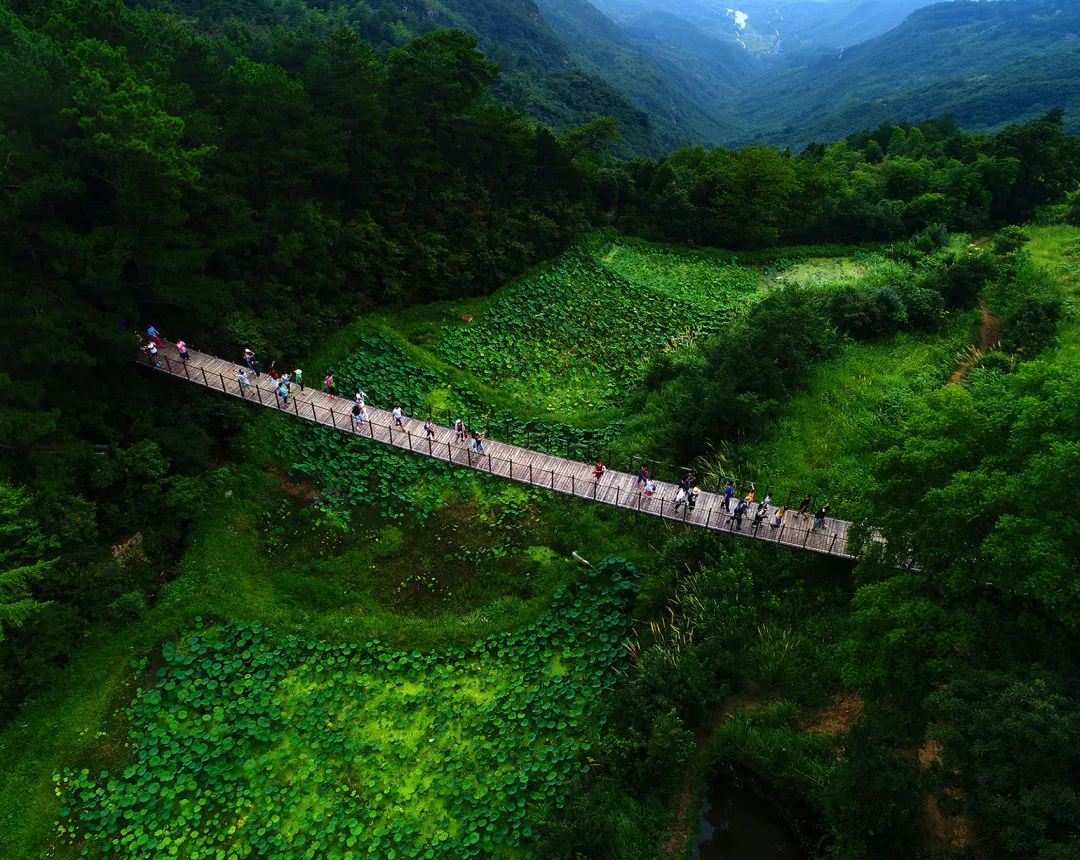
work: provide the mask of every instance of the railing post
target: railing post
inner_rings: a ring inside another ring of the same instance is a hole
[[[392,446],[394,444],[392,427],[390,423],[387,426],[389,437],[389,442]]]
[[[708,512],[705,526],[708,530],[710,527],[711,521],[711,517],[715,509],[710,508]]]
[[[828,552],[831,556],[838,536],[838,533],[834,531],[833,538],[829,548]]]
[[[492,456],[488,453],[489,473],[493,473],[493,460]]]
[[[782,522],[778,531],[777,544],[782,543],[782,537],[784,530],[786,526],[786,522]]]
[[[509,459],[509,478],[513,481],[513,460],[511,456]]]
[[[616,497],[615,506],[618,507],[619,505],[619,501],[620,489],[617,485],[616,488]]]
[[[373,423],[369,417],[367,421],[369,429],[369,438],[374,439]]]
[[[225,381],[223,373],[219,373],[221,384],[222,393],[226,393]]]
[[[576,496],[576,483],[575,476],[571,474],[572,495]]]
[[[450,442],[449,441],[445,444],[447,444],[448,452],[448,458],[451,463],[453,462],[452,457],[452,447]]]
[[[802,544],[802,548],[806,548],[811,531],[809,525],[806,529],[806,535]]]
[[[204,386],[209,387],[209,384],[207,379],[206,372],[204,367],[200,367],[203,376]]]
[[[332,404],[329,410],[332,418],[332,423],[335,429],[337,429],[336,418],[336,413],[334,409]]]
[[[530,485],[534,485],[533,472],[533,466],[531,462],[529,464],[529,481]]]
[[[294,414],[299,418],[298,400],[296,396],[293,397],[294,409]]]
[[[315,406],[313,401],[309,403],[311,407],[313,417],[313,421],[318,424],[317,414]]]
[[[166,366],[167,371],[172,375],[172,369],[170,360],[166,353],[162,350],[160,353],[165,360]]]
[[[660,503],[660,517],[663,518],[664,516],[664,500],[661,496]]]
[[[257,383],[253,386],[256,392],[259,403],[262,405],[263,403],[261,396],[261,391]]]
[[[596,500],[599,483],[599,479],[595,479],[593,486],[593,499]]]
[[[182,365],[185,373],[186,378],[190,381],[190,374],[187,361],[182,361]]]
[[[409,447],[410,452],[412,452],[413,448],[411,440],[411,435],[412,437],[411,431],[406,431],[407,439]]]
[[[427,442],[429,450],[429,456],[433,456],[433,439],[429,434],[427,437]]]

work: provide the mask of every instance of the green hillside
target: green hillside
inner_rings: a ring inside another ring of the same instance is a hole
[[[852,132],[885,119],[918,121],[949,112],[972,129],[994,129],[1008,122],[1031,118],[1056,105],[1069,108],[1069,129],[1080,126],[1080,8],[1050,0],[1005,0],[988,4],[962,1],[918,9],[898,28],[863,44],[789,68],[782,68],[757,80],[733,107],[747,129],[741,141],[762,140],[795,146]]]

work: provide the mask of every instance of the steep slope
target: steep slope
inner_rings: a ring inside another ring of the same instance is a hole
[[[763,76],[734,108],[753,133],[728,140],[729,144],[760,140],[798,146],[813,140],[835,138],[886,119],[915,121],[952,112],[963,127],[986,130],[1035,116],[1056,105],[1071,109],[1068,120],[1072,129],[1078,128],[1080,108],[1080,5],[1062,0],[1002,0],[990,3],[958,1],[919,9],[900,26],[882,36],[827,57]]]
[[[696,93],[711,104],[719,99],[736,96],[747,80],[758,72],[760,66],[749,52],[733,41],[713,38],[683,19],[666,12],[653,12],[634,19],[624,25],[624,31],[643,52],[650,54],[660,67],[687,92]]]
[[[670,147],[662,143],[648,114],[608,81],[579,68],[566,46],[541,15],[532,0],[430,0],[418,5],[405,0],[343,0],[295,2],[284,8],[275,0],[174,0],[177,9],[208,27],[218,28],[230,21],[243,22],[261,32],[286,18],[295,27],[322,32],[346,19],[371,45],[382,51],[400,46],[410,38],[437,28],[457,28],[473,34],[486,55],[501,66],[502,74],[493,91],[501,98],[560,132],[589,121],[596,115],[609,115],[618,119],[623,140],[615,147],[620,155],[658,154]],[[126,0],[131,6],[155,6],[159,0]]]
[[[586,0],[538,0],[537,4],[542,14],[567,47],[573,60],[585,71],[608,82],[625,94],[635,106],[649,114],[663,143],[670,148],[689,143],[713,144],[733,134],[738,127],[713,93],[697,90],[686,80],[673,80],[664,68],[614,22]]]

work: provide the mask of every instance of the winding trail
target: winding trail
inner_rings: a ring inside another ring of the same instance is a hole
[[[390,412],[367,406],[368,421],[355,428],[351,411],[354,402],[310,387],[301,392],[295,384],[286,404],[279,402],[273,381],[265,374],[258,378],[248,373],[252,388],[245,393],[236,378],[242,366],[189,348],[189,361],[181,360],[174,345],[168,344],[158,352],[158,367],[141,358],[140,364],[186,382],[204,387],[269,408],[287,412],[298,418],[430,457],[507,479],[592,501],[690,525],[806,551],[852,559],[856,558],[848,544],[850,522],[828,517],[822,529],[812,529],[813,517],[790,510],[779,528],[766,523],[754,525],[751,517],[745,517],[741,527],[724,507],[722,494],[702,491],[693,510],[675,504],[677,486],[656,480],[656,494],[646,498],[636,485],[636,476],[608,469],[599,481],[594,479],[592,465],[489,439],[484,440],[485,454],[474,453],[466,442],[456,441],[453,429],[436,424],[430,438],[423,430],[423,421],[407,417],[399,428]]]

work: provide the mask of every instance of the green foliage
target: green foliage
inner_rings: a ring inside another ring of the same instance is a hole
[[[25,491],[0,480],[0,643],[4,640],[6,631],[22,626],[32,614],[45,605],[32,596],[31,584],[46,575],[53,567],[55,560],[43,557],[57,550],[58,541],[44,532],[30,512],[31,498]]]
[[[231,850],[240,855],[270,856],[302,849],[337,855],[353,850],[384,855],[466,857],[487,855],[529,843],[535,835],[529,821],[537,810],[561,799],[571,775],[579,770],[586,729],[597,720],[597,694],[611,682],[612,666],[619,664],[628,627],[627,604],[636,589],[637,571],[622,559],[609,559],[592,570],[584,583],[556,592],[551,610],[533,626],[479,643],[472,649],[427,653],[395,651],[375,642],[353,647],[275,636],[259,624],[198,628],[164,649],[156,687],[140,690],[128,713],[135,758],[121,773],[68,772],[56,777],[67,806],[61,810],[60,837],[81,842],[83,856],[144,856],[148,852]]]
[[[1028,220],[1038,206],[1063,200],[1080,173],[1080,149],[1075,138],[1063,133],[1061,112],[1054,111],[1041,118],[1005,128],[992,138],[962,133],[948,118],[900,127],[886,121],[879,127],[830,144],[814,144],[795,157],[775,149],[756,145],[735,151],[684,149],[656,161],[636,160],[621,167],[622,222],[628,229],[654,239],[752,249],[782,243],[834,241],[844,242],[904,238],[929,229],[975,230],[997,221],[1016,223]],[[914,141],[898,153],[887,148],[892,138]]]
[[[735,266],[711,266],[682,261],[677,255],[641,246],[616,244],[590,253],[575,248],[535,274],[519,280],[469,325],[449,327],[435,351],[444,360],[471,372],[478,380],[502,388],[554,411],[622,405],[637,388],[652,359],[702,332],[716,330],[757,287],[754,275]],[[709,278],[692,281],[692,272],[708,269]]]
[[[1006,857],[1050,858],[1060,856],[1079,838],[1080,802],[1075,786],[1077,736],[1080,731],[1080,711],[1074,687],[1037,670],[1032,677],[1018,677],[1009,672],[995,671],[979,672],[954,681],[928,699],[933,736],[941,745],[944,757],[936,774],[937,784],[955,797],[970,798],[957,804],[964,811],[995,824],[995,840]]]

